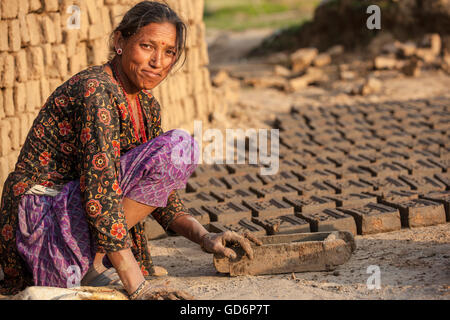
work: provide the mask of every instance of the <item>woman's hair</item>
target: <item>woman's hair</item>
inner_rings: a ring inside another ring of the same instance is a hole
[[[125,40],[129,38],[140,30],[140,28],[144,27],[152,23],[165,23],[167,22],[173,24],[176,28],[176,57],[174,65],[177,64],[185,50],[186,45],[187,27],[185,23],[181,19],[174,10],[173,10],[166,4],[153,1],[143,1],[138,3],[125,14],[120,23],[111,34],[110,39],[111,58],[116,54],[113,45],[114,32],[120,31]],[[186,62],[186,56],[185,55],[182,65]]]

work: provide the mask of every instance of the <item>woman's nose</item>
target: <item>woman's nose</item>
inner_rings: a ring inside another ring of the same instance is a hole
[[[153,54],[152,55],[150,62],[152,66],[152,67],[156,68],[160,68],[162,65],[162,50],[155,50]]]

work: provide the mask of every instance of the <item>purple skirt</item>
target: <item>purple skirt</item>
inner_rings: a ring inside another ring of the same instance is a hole
[[[26,194],[22,196],[18,212],[19,224],[16,236],[16,242],[18,250],[22,257],[26,261],[33,276],[35,285],[40,286],[67,287],[74,283],[74,277],[81,280],[92,264],[96,252],[94,239],[90,234],[89,228],[81,201],[80,184],[78,179],[64,185],[60,192],[53,196],[48,195]],[[121,156],[120,183],[124,196],[153,207],[166,207],[168,197],[173,190],[185,188],[187,181],[196,168],[198,161],[198,145],[190,135],[180,130],[171,130],[133,149]]]

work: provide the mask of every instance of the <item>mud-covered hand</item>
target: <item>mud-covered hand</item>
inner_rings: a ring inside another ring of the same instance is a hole
[[[137,293],[130,295],[130,300],[194,300],[194,297],[188,293],[183,291],[160,286],[155,288],[150,282],[146,281],[142,289]]]
[[[214,253],[221,254],[231,259],[235,259],[237,256],[236,252],[230,248],[227,247],[227,244],[230,243],[238,244],[246,253],[249,259],[253,259],[253,252],[250,241],[258,245],[262,244],[259,240],[250,233],[247,232],[242,235],[232,231],[227,231],[222,233],[209,233],[203,236],[201,245],[203,250],[209,253]]]

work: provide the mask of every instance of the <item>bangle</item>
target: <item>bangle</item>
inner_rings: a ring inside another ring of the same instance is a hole
[[[145,287],[146,283],[146,281],[145,279],[133,293],[129,295],[129,299],[131,300],[135,300],[138,295],[142,292]]]

